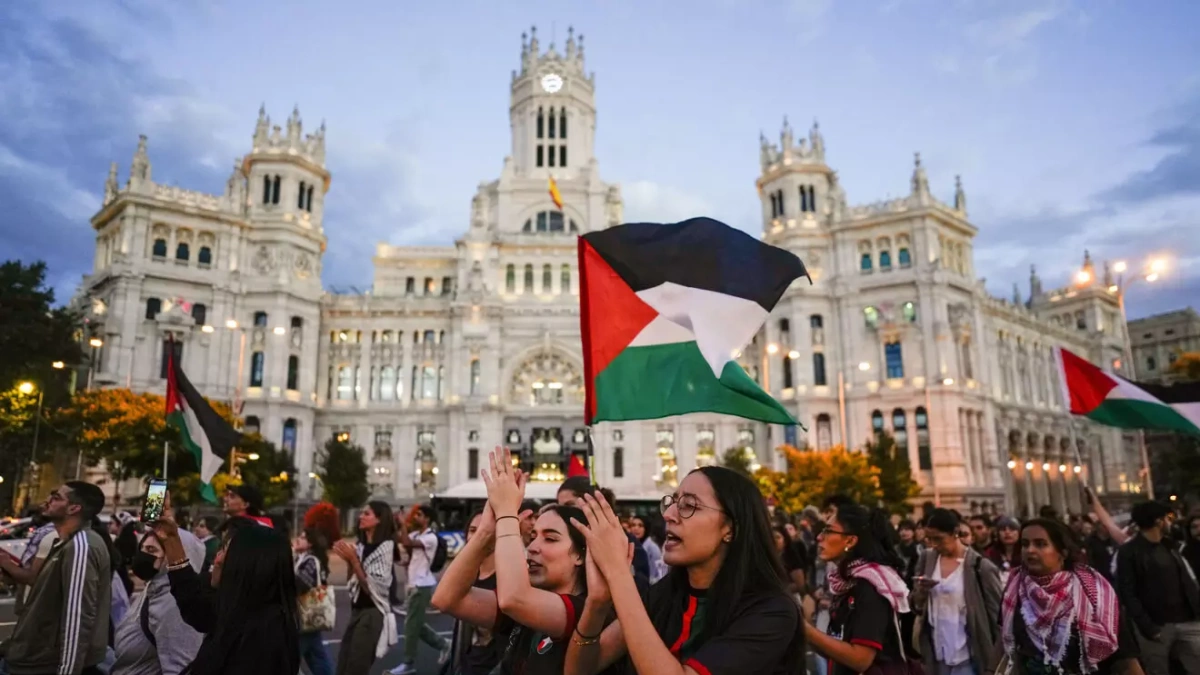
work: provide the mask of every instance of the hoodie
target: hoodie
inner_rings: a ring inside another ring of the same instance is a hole
[[[165,562],[162,568],[141,594],[136,596],[124,618],[115,631],[115,644],[116,660],[111,671],[111,675],[178,675],[193,661],[205,637],[184,622],[171,591]],[[205,545],[189,532],[180,529],[179,536],[192,568],[198,573],[203,566],[206,552]]]

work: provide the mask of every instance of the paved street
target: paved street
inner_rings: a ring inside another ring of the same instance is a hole
[[[341,636],[349,619],[350,613],[348,596],[342,588],[337,591],[337,629],[324,637],[331,654],[336,662]],[[377,675],[398,664],[401,660],[401,650],[404,644],[403,631],[404,616],[398,617],[401,633],[400,642],[393,651],[377,662],[372,670],[372,675]],[[12,601],[0,601],[0,639],[7,639],[11,633],[15,623],[14,608]],[[434,675],[438,674],[437,655],[429,646],[421,645],[418,662],[421,675]],[[453,625],[452,619],[446,615],[434,614],[428,617],[430,625],[436,630],[448,637]]]

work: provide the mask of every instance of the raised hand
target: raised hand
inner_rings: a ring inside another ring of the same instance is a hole
[[[586,524],[573,520],[573,524],[584,534],[588,545],[588,562],[592,562],[610,584],[618,574],[632,574],[631,568],[633,553],[632,545],[618,518],[602,495],[585,495],[579,504],[589,522]],[[589,595],[591,590],[589,577]]]
[[[524,497],[526,479],[523,473],[512,466],[510,450],[498,446],[489,456],[490,470],[483,471],[483,479],[487,488],[488,500],[495,517],[517,516]]]
[[[164,495],[164,499],[162,513],[159,519],[152,523],[151,526],[160,542],[166,539],[178,539],[178,525],[174,518],[174,513],[171,506],[170,494],[168,490]]]

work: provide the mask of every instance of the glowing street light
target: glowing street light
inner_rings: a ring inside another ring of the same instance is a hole
[[[257,453],[250,453],[247,455],[247,459],[251,461],[256,461],[260,459],[260,455]]]
[[[226,328],[231,329],[237,329],[239,324],[236,320],[230,319],[225,322]]]
[[[52,368],[60,370],[65,368],[65,363],[62,361],[55,361],[51,363]]]
[[[1080,285],[1084,285],[1088,283],[1092,280],[1092,274],[1088,270],[1082,269],[1076,273],[1075,277],[1076,283]]]
[[[1151,260],[1149,267],[1151,273],[1160,273],[1165,271],[1168,265],[1167,260],[1163,258],[1159,258]]]
[[[19,384],[17,388],[19,392],[24,395],[28,395],[33,393],[35,389],[35,385],[31,382],[26,381]]]
[[[867,371],[871,368],[869,363],[864,361],[859,363],[858,367],[860,371]]]
[[[281,336],[286,333],[286,329],[282,326],[278,326],[273,329],[273,333],[276,335]]]
[[[779,350],[779,346],[775,343],[771,343],[767,345],[767,352],[772,355],[776,354]]]
[[[1126,261],[1116,261],[1113,266],[1113,270],[1117,273],[1124,273],[1128,268]]]
[[[794,360],[799,359],[801,355],[798,350],[791,350],[788,354],[789,359]]]
[[[97,349],[103,346],[103,340],[97,337],[92,337],[94,338],[89,339],[89,346]]]
[[[1145,277],[1147,282],[1153,283],[1159,279],[1159,274],[1155,272],[1152,272]]]
[[[1007,463],[1007,467],[1011,470],[1016,468],[1017,464],[1018,463],[1014,460],[1010,459]]]

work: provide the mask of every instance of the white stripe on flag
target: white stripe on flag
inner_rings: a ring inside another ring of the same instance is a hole
[[[755,336],[768,317],[768,312],[759,304],[750,300],[713,291],[683,286],[670,281],[652,288],[638,292],[637,296],[658,312],[663,317],[694,335],[700,351],[716,377],[720,377],[726,363],[732,359],[733,352],[742,348]]]
[[[223,460],[213,453],[210,440],[195,414],[187,404],[181,406],[185,423],[191,440],[201,448],[201,480],[206,484],[211,483],[212,479],[222,466]]]

